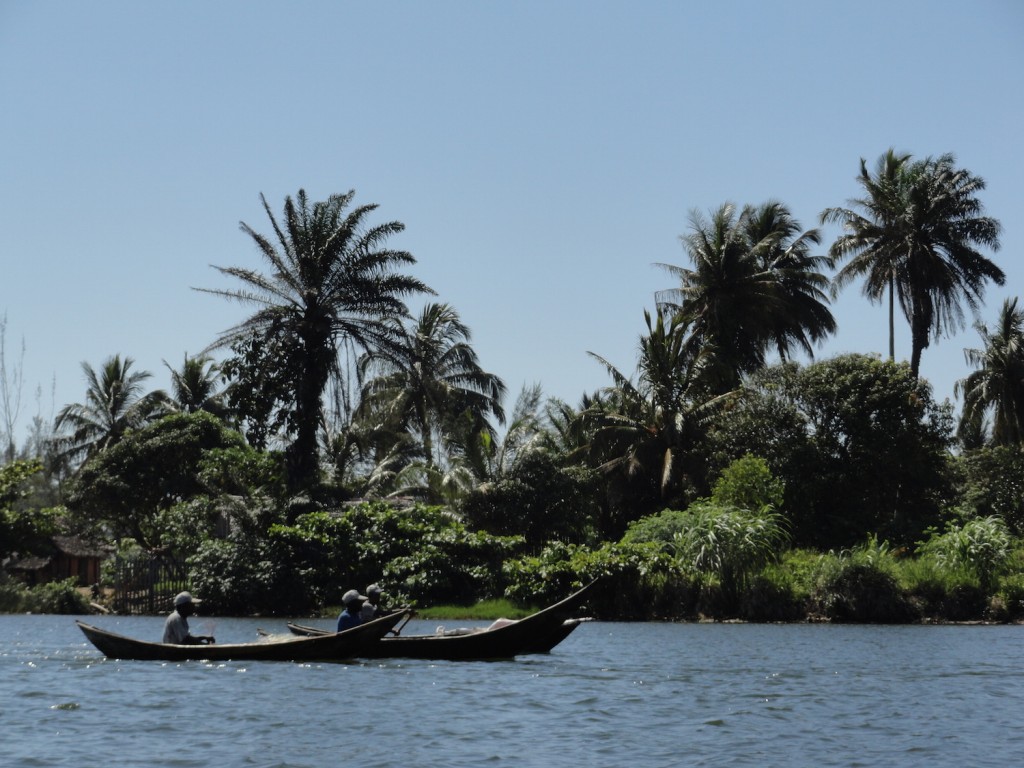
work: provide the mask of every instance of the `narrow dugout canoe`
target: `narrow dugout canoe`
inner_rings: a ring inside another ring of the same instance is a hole
[[[341,661],[361,655],[394,627],[404,615],[400,612],[358,626],[344,632],[315,637],[288,637],[276,640],[272,638],[252,643],[218,643],[206,645],[181,645],[150,642],[126,637],[80,621],[75,622],[91,643],[108,658],[130,660],[184,661],[188,660],[285,661]]]
[[[509,658],[520,655],[549,652],[575,630],[582,620],[571,615],[579,609],[595,581],[562,601],[520,620],[499,626],[456,633],[386,637],[368,647],[358,655],[367,658],[411,658],[458,661]],[[310,637],[332,636],[331,631],[289,623],[288,628],[293,634]]]

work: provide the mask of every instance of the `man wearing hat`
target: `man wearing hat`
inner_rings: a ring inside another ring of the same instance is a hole
[[[383,610],[380,604],[380,600],[383,593],[381,587],[375,583],[368,586],[366,589],[367,601],[361,606],[361,621],[366,622],[383,615]]]
[[[174,611],[166,618],[163,637],[163,643],[185,645],[211,644],[216,642],[213,636],[194,636],[190,634],[187,618],[195,612],[195,606],[202,601],[193,598],[189,592],[181,592],[174,599]]]
[[[351,589],[346,592],[342,598],[344,609],[339,616],[336,631],[340,632],[354,627],[362,623],[361,614],[361,610],[363,603],[367,600],[366,596],[360,594],[357,590]]]

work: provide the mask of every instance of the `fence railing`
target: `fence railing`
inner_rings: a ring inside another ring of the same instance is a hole
[[[166,613],[173,609],[173,596],[187,588],[187,572],[185,564],[145,555],[135,555],[130,557],[117,556],[115,563],[113,609],[115,613],[137,615]]]

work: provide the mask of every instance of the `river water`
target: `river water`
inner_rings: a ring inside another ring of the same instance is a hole
[[[551,654],[501,662],[355,661],[341,664],[120,662],[103,659],[67,616],[0,616],[0,766],[128,766],[306,768],[326,766],[577,766],[590,767],[745,766],[1013,766],[1024,760],[1024,626],[863,626],[623,623],[585,622]],[[254,640],[257,628],[284,632],[282,619],[194,619],[193,632],[213,631],[222,643]],[[93,623],[123,634],[158,641],[163,620],[156,617],[97,617]],[[405,633],[434,629],[414,620]]]

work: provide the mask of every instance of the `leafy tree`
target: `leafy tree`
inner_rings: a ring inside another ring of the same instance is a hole
[[[917,377],[922,350],[928,347],[932,337],[959,330],[963,325],[962,301],[976,313],[982,300],[986,281],[1004,284],[1005,273],[979,252],[978,245],[998,250],[1000,225],[996,220],[982,215],[983,208],[976,194],[985,188],[984,180],[956,167],[953,154],[913,162],[908,154],[897,154],[891,149],[880,158],[872,175],[862,157],[859,181],[865,196],[848,201],[849,208],[828,208],[821,213],[821,221],[841,224],[845,231],[831,246],[829,253],[835,262],[851,259],[834,277],[837,290],[858,277],[865,277],[864,292],[871,301],[880,301],[885,291],[889,291],[890,359],[894,359],[894,305],[897,300],[912,329],[911,371]]]
[[[679,280],[679,287],[657,293],[659,307],[663,313],[678,314],[690,325],[689,352],[694,357],[699,349],[711,353],[721,390],[737,387],[741,376],[764,366],[768,349],[775,348],[784,359],[795,345],[812,355],[814,345],[836,330],[835,321],[827,307],[827,279],[819,270],[827,259],[810,254],[810,248],[821,240],[817,229],[801,233],[799,224],[783,204],[772,200],[760,206],[745,206],[740,213],[728,202],[713,212],[710,221],[694,211],[691,215],[691,232],[681,238],[694,268],[660,265]]]
[[[598,472],[581,466],[561,466],[556,456],[540,449],[526,453],[506,472],[493,482],[481,485],[459,504],[458,510],[472,528],[500,535],[521,535],[534,550],[552,540],[583,544],[595,543],[600,515]]]
[[[128,432],[166,413],[167,395],[160,390],[145,393],[143,385],[152,375],[145,371],[132,371],[133,358],[115,355],[105,360],[99,372],[83,361],[82,366],[88,386],[85,403],[68,404],[58,413],[55,423],[55,430],[66,434],[57,438],[58,450],[63,457],[70,459],[83,457],[89,459],[122,440]]]
[[[907,366],[859,355],[844,355],[802,367],[792,363],[768,369],[750,378],[736,407],[719,414],[709,447],[715,465],[723,466],[748,453],[764,457],[775,476],[785,483],[785,509],[796,544],[827,549],[853,546],[870,533],[900,544],[911,544],[925,528],[941,520],[941,511],[952,493],[948,454],[953,422],[950,404],[935,404],[928,384],[915,379]]]
[[[988,446],[963,453],[954,461],[960,477],[959,497],[961,505],[970,517],[985,517],[996,516],[1003,520],[1012,534],[1019,537],[1024,535],[1024,447],[1018,446]]]
[[[479,439],[467,441],[465,456],[479,484],[498,481],[514,472],[519,463],[534,452],[548,449],[546,438],[543,392],[539,383],[528,386],[524,386],[518,395],[503,438],[499,439],[489,432],[480,434]]]
[[[813,358],[814,348],[837,330],[836,322],[829,308],[829,279],[821,271],[829,260],[826,256],[811,254],[811,247],[821,244],[821,233],[816,229],[801,232],[801,226],[786,206],[776,201],[770,201],[759,206],[745,208],[741,217],[745,241],[751,255],[770,275],[772,300],[769,308],[767,333],[782,360],[788,359],[794,346]]]
[[[134,431],[84,465],[69,490],[67,504],[85,529],[106,533],[113,538],[133,538],[146,549],[156,550],[174,543],[168,540],[166,514],[175,506],[198,496],[208,497],[247,490],[231,483],[245,475],[227,472],[222,451],[231,449],[240,453],[248,450],[241,435],[227,429],[211,414],[199,412],[192,414],[172,414],[153,424]],[[192,521],[199,530],[212,530],[216,508],[206,508],[207,518]]]
[[[393,318],[408,316],[405,297],[431,291],[420,281],[396,270],[416,262],[410,253],[386,247],[389,238],[405,229],[398,221],[367,227],[367,218],[377,207],[371,204],[350,208],[355,192],[330,196],[326,201],[311,203],[302,189],[294,200],[286,196],[281,224],[262,195],[261,200],[274,232],[274,239],[263,236],[243,222],[240,227],[253,240],[273,271],[268,276],[242,267],[216,267],[222,273],[244,283],[238,289],[199,289],[259,308],[247,320],[221,334],[214,347],[253,344],[272,348],[280,354],[273,362],[275,370],[267,377],[272,386],[270,401],[283,397],[284,422],[293,438],[286,450],[291,488],[305,488],[318,481],[320,468],[318,436],[323,414],[323,397],[331,377],[345,376],[338,363],[341,348],[376,349],[396,342]],[[290,383],[290,396],[283,395],[282,382]],[[260,390],[259,381],[249,383],[250,389]],[[249,373],[262,373],[262,369],[247,367]]]
[[[393,600],[468,602],[501,594],[501,563],[521,551],[522,537],[496,537],[468,530],[452,514],[440,508],[417,504],[400,509],[381,502],[353,505],[336,514],[319,510],[299,515],[292,525],[274,521],[260,534],[257,526],[237,526],[225,541],[207,541],[191,560],[194,585],[213,597],[217,607],[228,603],[234,612],[273,611],[291,613],[337,604],[342,593],[353,585],[381,582]]]
[[[52,534],[56,532],[57,517],[61,510],[28,506],[22,504],[30,492],[30,479],[44,469],[40,460],[18,460],[0,467],[0,562],[15,553],[26,554],[44,551]]]
[[[956,383],[956,394],[964,394],[964,407],[961,419],[962,431],[974,429],[980,432],[986,414],[992,413],[991,440],[994,445],[1020,445],[1024,440],[1024,311],[1017,306],[1019,301],[1015,298],[1004,302],[994,328],[990,330],[980,321],[975,326],[985,345],[980,349],[965,349],[967,363],[977,368],[964,379]]]

